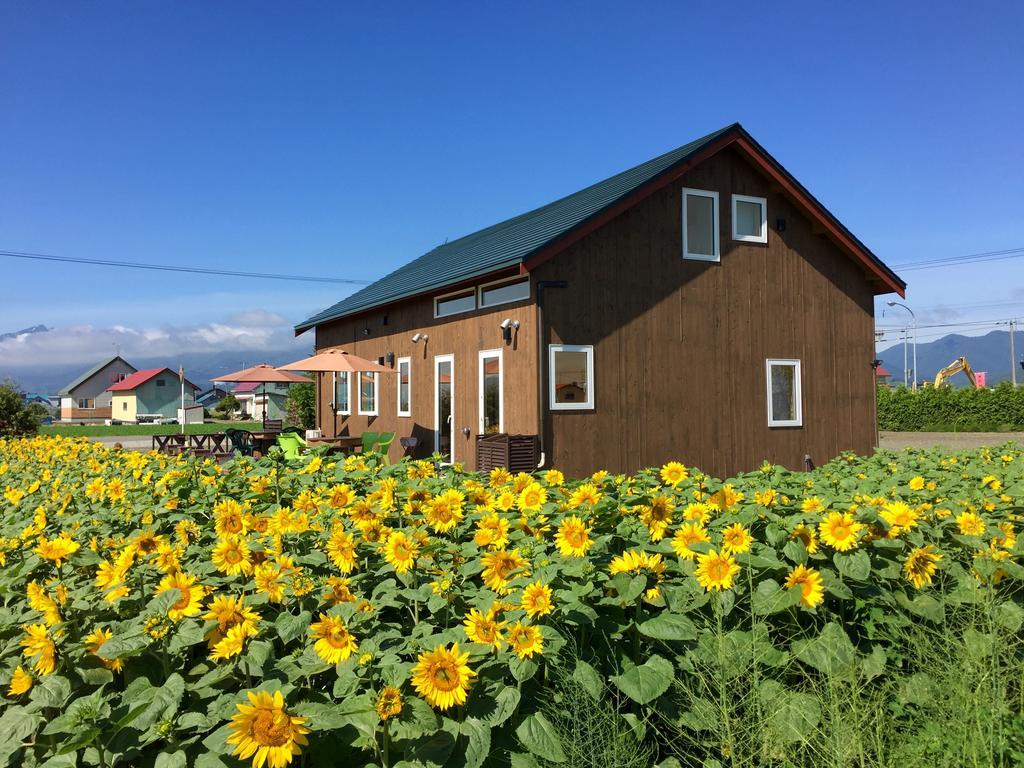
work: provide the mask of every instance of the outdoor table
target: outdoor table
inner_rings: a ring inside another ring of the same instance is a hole
[[[152,440],[152,449],[172,455],[177,455],[185,448],[187,436],[179,433],[167,435],[153,435]]]
[[[276,441],[277,436],[282,433],[278,430],[267,430],[265,431],[256,431],[250,432],[254,445],[253,455],[257,458],[263,456]]]
[[[351,453],[362,449],[362,438],[358,436],[338,436],[334,437],[330,437],[310,438],[306,440],[307,444],[312,447],[325,446],[329,446],[332,450],[344,453]]]

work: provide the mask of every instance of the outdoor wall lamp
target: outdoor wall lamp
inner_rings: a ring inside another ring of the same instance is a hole
[[[518,329],[520,325],[519,321],[506,318],[506,319],[501,322],[500,326],[502,330],[502,335],[504,342],[509,343],[511,342],[512,338],[513,329]]]
[[[390,351],[386,353],[386,362],[389,367],[394,367],[395,357],[395,353]]]
[[[422,341],[426,342],[429,338],[427,334],[415,333],[411,339],[412,343],[417,343],[422,340]]]

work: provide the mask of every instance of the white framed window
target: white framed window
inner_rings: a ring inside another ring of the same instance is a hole
[[[590,345],[549,344],[549,409],[554,410],[585,410],[594,408],[594,348]]]
[[[719,201],[718,192],[713,191],[684,188],[682,206],[683,258],[710,261],[720,261],[719,238]]]
[[[398,374],[397,379],[397,415],[401,417],[407,417],[411,416],[411,357],[402,357],[397,359],[396,364]]]
[[[350,375],[348,371],[334,372],[333,388],[334,392],[333,406],[337,415],[351,415],[350,392]]]
[[[802,426],[801,362],[796,359],[767,359],[766,365],[768,422],[770,427],[793,427]]]
[[[77,408],[84,410],[92,410],[96,408],[95,403],[95,399],[91,398],[78,398],[77,403]]]
[[[379,374],[375,372],[359,372],[358,376],[359,386],[358,415],[374,416],[378,416],[378,402]]]
[[[503,432],[503,386],[502,349],[479,351],[478,410],[478,434],[493,434]]]
[[[474,287],[434,298],[434,317],[438,318],[473,311],[477,308],[477,292]]]
[[[732,199],[732,239],[737,241],[767,243],[768,238],[767,219],[767,198],[739,195],[733,194]]]
[[[478,306],[482,308],[529,299],[530,295],[530,278],[520,278],[515,278],[497,281],[479,286]]]

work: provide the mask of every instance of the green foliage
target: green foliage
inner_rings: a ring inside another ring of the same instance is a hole
[[[228,418],[233,414],[239,410],[240,405],[237,399],[233,393],[228,393],[225,397],[220,400],[213,409],[213,413],[216,418],[224,419]]]
[[[25,404],[23,392],[13,381],[5,381],[0,384],[0,436],[24,436],[36,433],[46,412],[37,404]]]
[[[1024,430],[1024,388],[1014,388],[1010,382],[1003,382],[993,388],[956,388],[945,386],[938,388],[922,388],[915,392],[903,387],[892,388],[878,387],[878,417],[879,429],[887,431],[997,431]]]
[[[305,429],[312,429],[316,424],[315,409],[315,385],[311,383],[298,383],[290,385],[285,403],[287,421],[291,425]]]

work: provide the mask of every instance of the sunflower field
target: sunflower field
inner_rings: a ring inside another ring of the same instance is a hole
[[[808,474],[771,466],[723,482],[676,462],[625,476],[602,472],[574,481],[557,472],[479,475],[421,460],[388,465],[372,454],[338,458],[318,453],[290,463],[279,456],[226,463],[109,449],[83,439],[41,437],[0,442],[0,765],[37,766],[459,766],[708,766],[901,766],[1020,765],[1024,760],[1024,544],[1018,538],[1024,494],[1024,452],[1014,445],[959,454],[918,451],[842,457]]]

